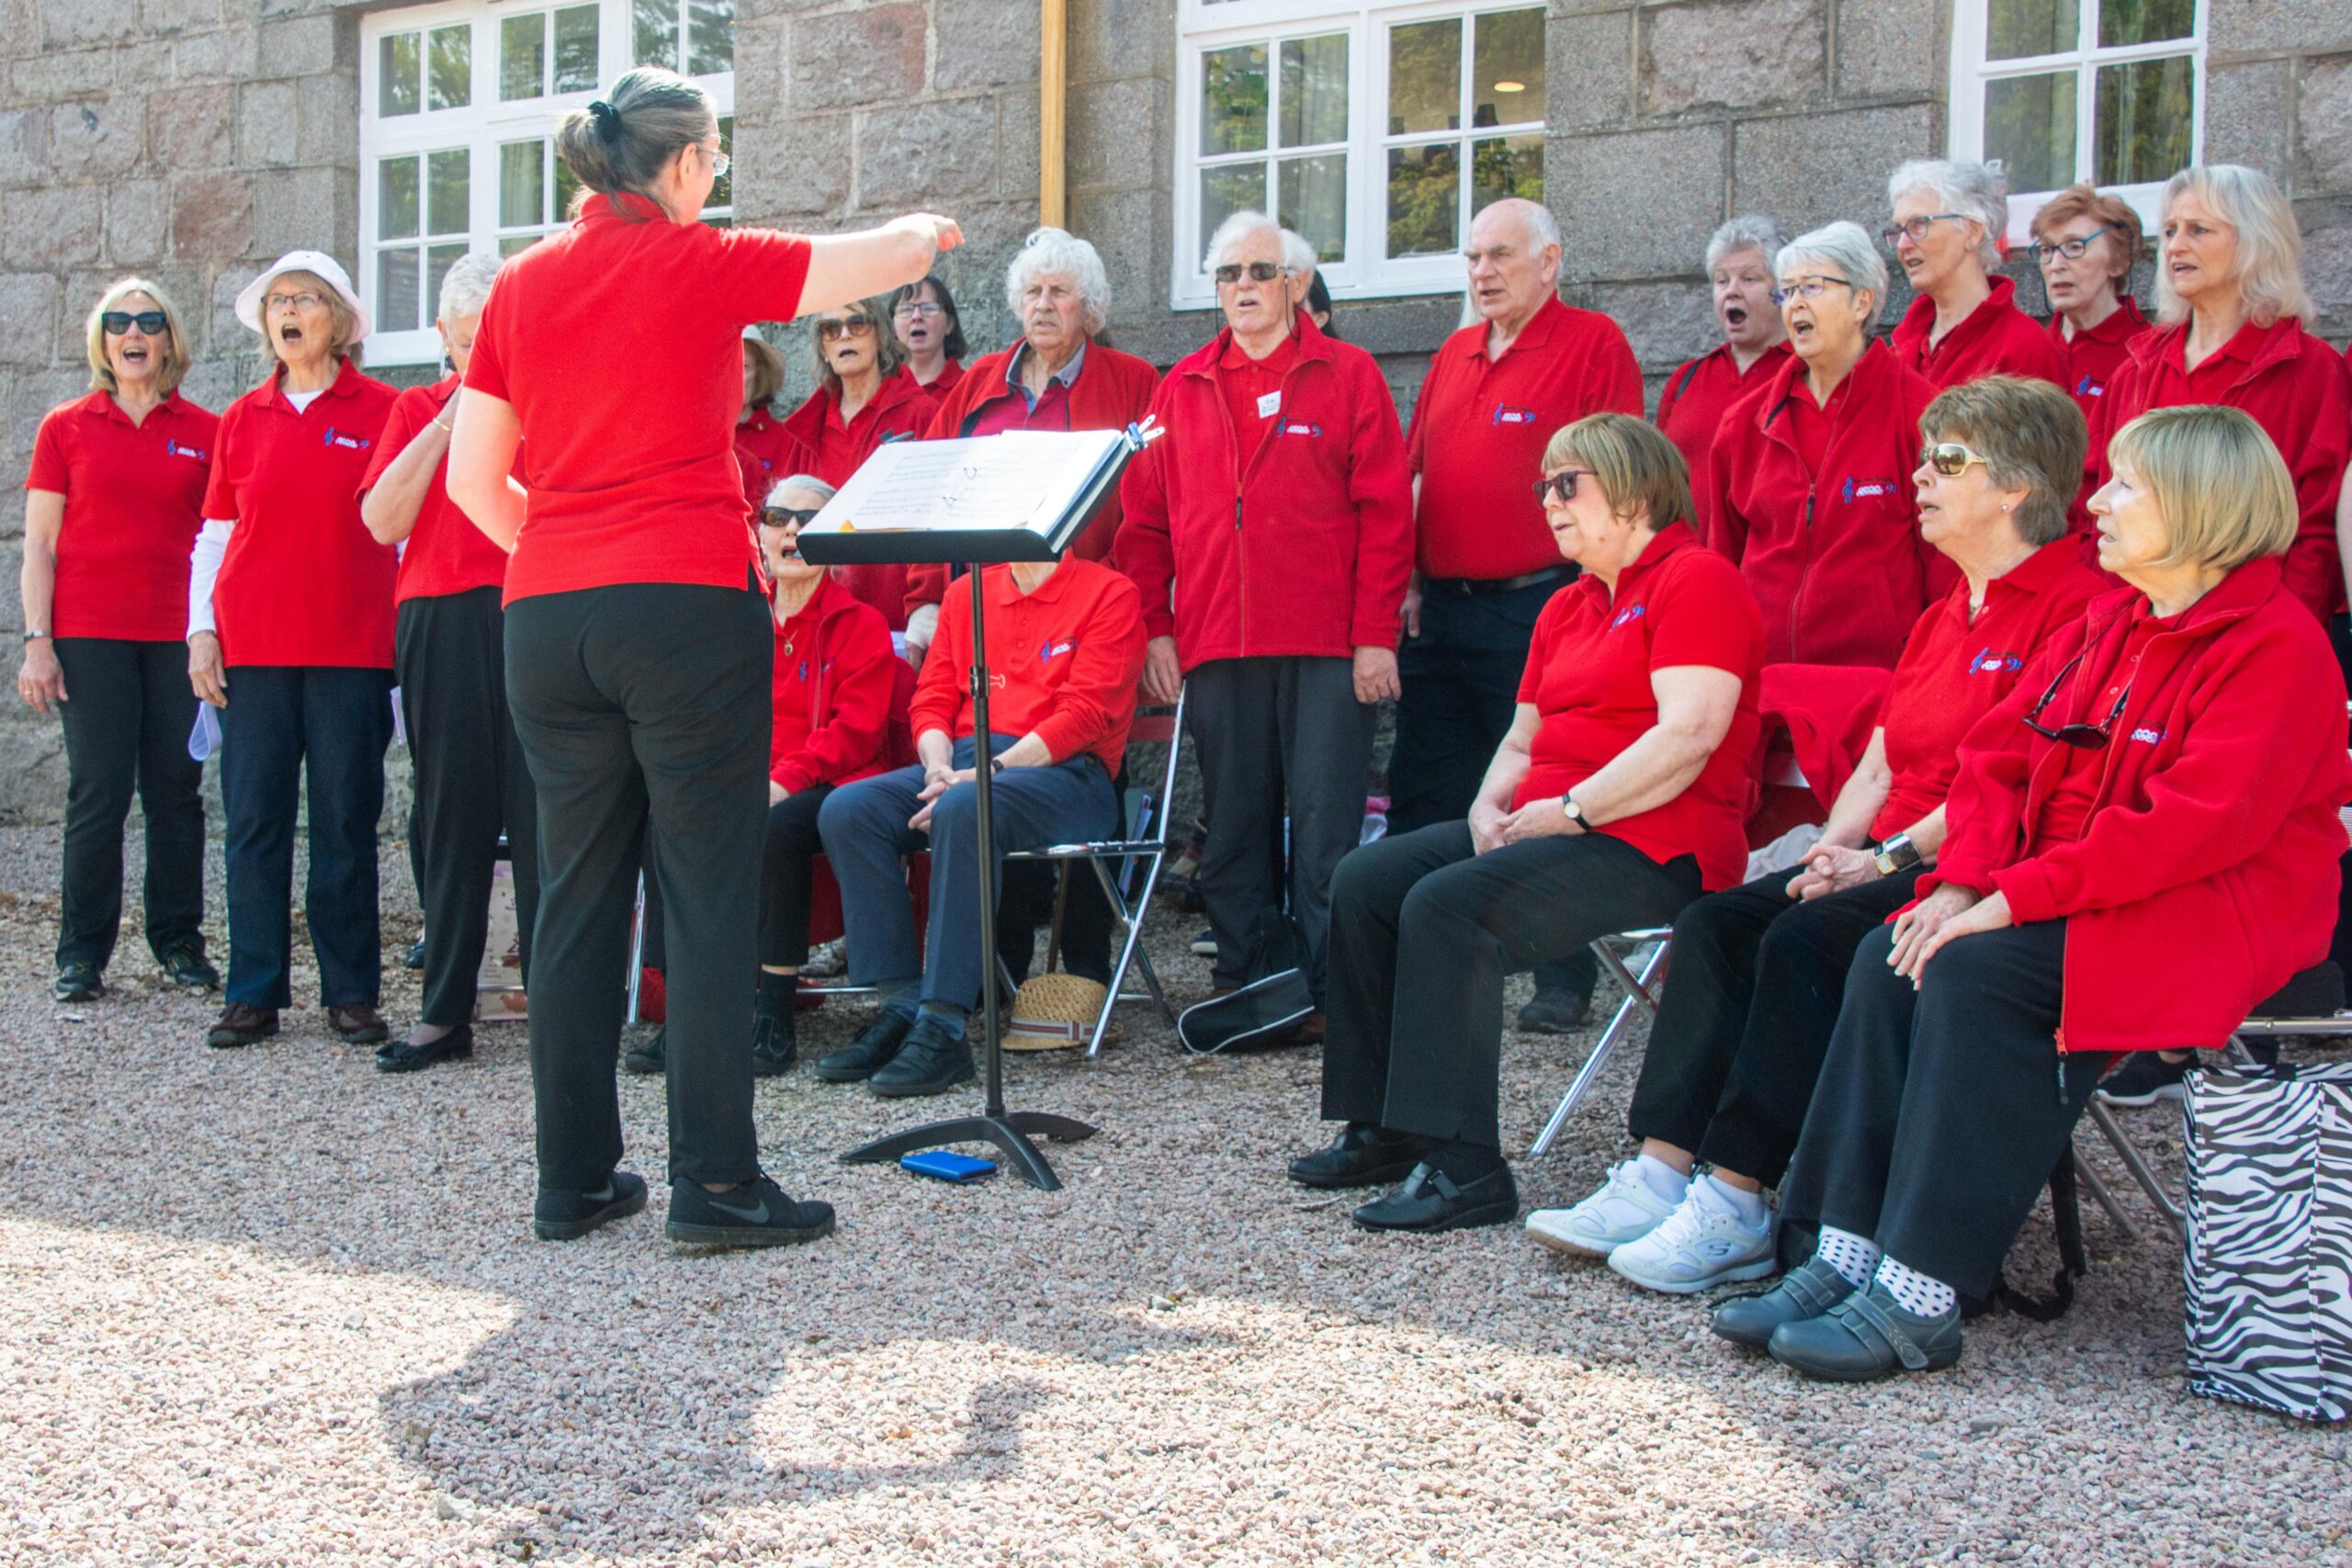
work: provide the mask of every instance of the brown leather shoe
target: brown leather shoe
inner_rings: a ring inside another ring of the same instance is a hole
[[[384,1043],[389,1037],[388,1028],[377,1008],[368,1004],[353,1004],[328,1008],[329,1024],[342,1041],[348,1044],[372,1044]]]
[[[254,1007],[240,1003],[230,1003],[206,1037],[205,1043],[213,1048],[243,1048],[276,1035],[279,1029],[277,1010]]]

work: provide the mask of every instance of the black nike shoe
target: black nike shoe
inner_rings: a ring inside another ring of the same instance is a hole
[[[598,1190],[585,1191],[540,1189],[534,1203],[534,1233],[542,1240],[575,1240],[611,1222],[642,1211],[647,1200],[647,1183],[634,1173],[616,1169]]]
[[[709,1192],[697,1181],[673,1183],[665,1235],[680,1245],[721,1248],[762,1247],[810,1242],[832,1233],[835,1211],[823,1201],[797,1201],[782,1191],[771,1179],[763,1174],[723,1192]]]

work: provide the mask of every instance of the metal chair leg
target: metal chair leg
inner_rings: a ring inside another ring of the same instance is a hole
[[[2113,1111],[2094,1095],[2087,1109],[2090,1119],[2107,1139],[2128,1171],[2160,1213],[2177,1238],[2185,1243],[2186,1210],[2165,1189],[2140,1150],[2115,1119]]]
[[[1661,977],[1671,944],[1661,941],[1645,960],[1638,976],[1602,943],[1595,942],[1593,948],[1626,987],[1627,995],[1579,1070],[1568,1090],[1529,1151],[1531,1159],[1544,1156],[1622,1039],[1636,1009],[1655,1016],[1657,994],[1650,988],[1654,979]]]
[[[642,961],[646,934],[646,892],[643,875],[641,871],[638,879],[626,987],[627,993],[626,1024],[634,1025],[640,1021],[640,996],[643,968]]]
[[[2078,1185],[2089,1194],[2130,1243],[2136,1245],[2142,1241],[2143,1234],[2137,1225],[2124,1213],[2103,1180],[2077,1149],[2073,1151],[2072,1156]]]

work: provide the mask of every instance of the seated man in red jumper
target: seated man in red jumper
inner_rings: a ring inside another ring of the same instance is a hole
[[[822,804],[818,829],[841,891],[852,980],[881,993],[882,1010],[848,1047],[818,1059],[813,1071],[831,1082],[865,1081],[878,1096],[937,1095],[975,1076],[966,1023],[989,971],[979,942],[976,766],[983,758],[992,773],[994,849],[999,852],[1112,836],[1120,816],[1112,780],[1120,770],[1144,658],[1145,636],[1137,592],[1129,580],[1103,565],[1073,557],[1061,561],[989,566],[984,573],[992,733],[980,747],[968,683],[973,638],[969,595],[949,594],[910,708],[919,764],[841,785]],[[920,949],[900,856],[929,846],[933,853],[927,943]]]

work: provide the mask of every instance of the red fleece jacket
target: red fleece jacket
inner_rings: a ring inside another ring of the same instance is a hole
[[[884,772],[889,764],[888,733],[897,667],[888,628],[879,612],[856,598],[844,584],[828,573],[808,603],[777,626],[772,691],[773,725],[770,777],[793,793],[821,784],[839,784]]]

